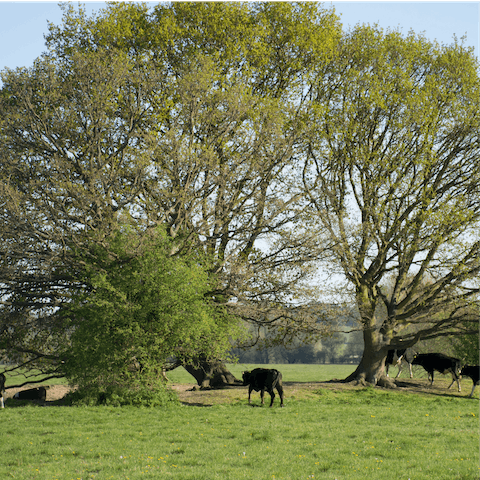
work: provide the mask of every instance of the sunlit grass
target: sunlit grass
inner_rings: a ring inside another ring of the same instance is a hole
[[[67,379],[63,378],[55,378],[44,381],[43,382],[35,383],[46,376],[40,373],[39,371],[37,375],[35,371],[26,373],[25,371],[16,369],[12,371],[9,371],[10,367],[8,365],[4,365],[0,367],[0,372],[5,371],[5,375],[7,380],[7,386],[18,385],[24,384],[26,382],[32,382],[35,386],[56,384],[67,385],[68,383]]]
[[[237,363],[239,364],[227,364],[228,368],[235,377],[240,380],[242,377],[242,372],[248,370],[261,366],[267,368],[276,368],[282,372],[283,381],[308,382],[328,381],[336,378],[340,379],[344,378],[354,371],[356,366],[352,365],[310,364],[272,364],[264,365]],[[195,383],[194,378],[181,367],[167,373],[168,378],[174,383]]]
[[[310,388],[308,396],[294,395],[286,388],[287,408],[249,407],[246,403],[246,388],[239,388],[239,400],[232,403],[216,404],[210,407],[184,406],[162,409],[94,407],[8,407],[0,412],[3,417],[2,440],[0,444],[0,475],[4,478],[37,479],[114,479],[173,478],[177,480],[244,479],[340,479],[344,480],[369,478],[374,480],[397,479],[479,479],[478,400],[460,396],[418,395],[372,388],[328,389],[321,386]],[[328,377],[328,369],[281,365],[281,369],[288,381],[313,381],[309,375],[319,374]]]

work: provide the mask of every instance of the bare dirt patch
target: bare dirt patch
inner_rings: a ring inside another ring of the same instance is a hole
[[[214,390],[192,390],[195,385],[177,384],[169,385],[176,391],[181,402],[186,405],[211,406],[216,404],[246,402],[248,397],[248,386],[235,386]],[[434,385],[430,387],[430,382],[426,379],[396,379],[397,388],[390,390],[410,394],[441,396],[468,396],[471,390],[471,384],[466,381],[462,392],[458,392],[455,384],[450,389],[446,388],[451,383],[445,379],[435,380]],[[349,383],[344,383],[339,380],[320,382],[284,382],[285,398],[286,403],[289,399],[306,399],[319,398],[315,392],[322,389],[337,392],[358,390],[366,387]],[[252,404],[260,404],[260,395],[255,391],[252,395]],[[268,404],[270,400],[269,395],[265,393],[265,400]],[[275,399],[278,403],[278,394]]]
[[[185,405],[206,407],[221,404],[246,403],[248,396],[248,386],[233,386],[220,389],[200,390],[194,384],[170,384],[171,388],[176,392],[181,402]],[[394,391],[416,394],[438,396],[468,396],[471,390],[471,382],[463,382],[463,392],[457,392],[456,384],[447,390],[450,381],[446,379],[436,379],[432,387],[427,379],[399,379],[395,380],[397,387]],[[339,380],[322,382],[284,382],[285,395],[286,403],[289,399],[304,399],[319,398],[315,391],[320,389],[329,390],[338,392],[365,388],[349,383],[344,383]],[[47,395],[46,400],[47,404],[62,400],[71,389],[65,385],[52,385],[47,388]],[[12,398],[17,392],[38,386],[39,385],[25,385],[25,387],[6,389],[6,399]],[[260,404],[260,396],[258,392],[253,392],[252,401],[253,405]],[[265,393],[266,402],[269,403],[270,399],[269,395]],[[275,400],[278,402],[278,394]]]
[[[17,401],[12,397],[18,392],[30,389],[31,388],[36,388],[43,385],[46,389],[46,404],[56,402],[64,398],[71,390],[70,386],[62,385],[50,385],[52,386],[45,385],[31,384],[27,384],[22,387],[18,388],[7,388],[5,394],[5,398],[9,401],[6,403]]]

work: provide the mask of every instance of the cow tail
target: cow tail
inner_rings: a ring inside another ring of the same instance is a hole
[[[281,377],[281,373],[277,370],[274,370],[274,377],[272,383],[272,391],[275,387],[276,389],[277,384],[278,384]]]

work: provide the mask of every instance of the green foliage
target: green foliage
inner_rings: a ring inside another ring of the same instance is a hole
[[[480,271],[479,204],[480,189],[479,137],[480,85],[477,60],[471,51],[460,44],[440,45],[412,32],[405,36],[396,31],[384,31],[376,26],[362,25],[345,34],[336,57],[319,69],[312,112],[317,119],[312,125],[303,177],[306,192],[309,196],[319,232],[332,247],[325,263],[328,269],[333,263],[349,283],[359,311],[365,342],[365,361],[358,370],[372,368],[366,376],[374,382],[383,367],[380,360],[389,344],[396,347],[453,333],[458,334],[478,328],[478,312],[475,307],[479,292],[477,279]],[[380,285],[389,277],[393,282],[390,292],[383,290]],[[379,314],[383,309],[387,313],[383,319]]]
[[[187,358],[221,355],[236,327],[236,314],[253,323],[277,326],[285,342],[300,332],[331,333],[307,305],[317,303],[316,268],[323,261],[329,274],[342,273],[354,290],[366,337],[366,354],[382,351],[382,342],[413,343],[457,330],[458,325],[478,322],[465,307],[479,292],[469,286],[480,270],[478,233],[480,169],[478,160],[479,100],[478,61],[460,44],[441,46],[413,33],[385,32],[376,27],[361,26],[344,33],[335,12],[315,2],[174,2],[155,5],[116,2],[88,18],[82,8],[65,5],[62,25],[51,25],[46,39],[48,51],[29,68],[3,71],[0,98],[0,237],[5,254],[0,258],[1,296],[9,301],[0,310],[0,346],[33,366],[55,371],[65,367],[72,381],[85,386],[96,378],[105,388],[133,382],[141,374],[149,388],[157,388],[159,366],[171,355]],[[144,225],[163,225],[176,244],[157,234],[150,238]],[[389,274],[394,280],[390,295],[382,293],[381,284]],[[384,322],[376,322],[380,303],[388,314]]]
[[[2,294],[9,297],[22,318],[31,312],[36,321],[19,332],[19,321],[12,328],[20,339],[6,335],[10,349],[30,350],[28,361],[55,355],[56,343],[64,343],[68,335],[47,311],[69,303],[72,292],[84,288],[84,263],[78,263],[77,251],[98,255],[111,231],[122,228],[123,214],[139,225],[168,225],[171,237],[186,229],[222,278],[221,283],[225,301],[243,299],[254,306],[259,300],[282,301],[292,296],[296,278],[304,278],[307,267],[302,258],[312,252],[307,240],[278,242],[272,252],[265,254],[255,245],[268,237],[279,237],[292,215],[287,197],[296,198],[298,193],[289,191],[286,181],[290,179],[289,163],[298,129],[294,121],[305,98],[302,81],[329,54],[341,35],[338,18],[319,4],[178,3],[149,6],[136,3],[113,3],[89,17],[82,8],[65,4],[62,25],[50,25],[46,40],[48,51],[29,68],[3,71],[0,98],[0,154],[2,158],[0,192],[8,205],[1,211],[0,226],[5,249],[13,253],[0,262],[1,277],[13,279],[2,287]],[[101,286],[123,301],[116,284]],[[28,332],[46,332],[34,345]],[[0,316],[11,326],[11,310]],[[55,331],[52,348],[42,348]],[[100,273],[94,280],[98,289],[102,281]],[[25,262],[31,266],[25,276]]]
[[[123,406],[164,407],[178,403],[178,399],[174,391],[172,390],[162,382],[158,382],[154,385],[147,385],[144,376],[139,376],[137,383],[135,378],[131,379],[128,383],[124,382],[106,386],[97,381],[92,382],[88,385],[83,385],[76,390],[68,394],[65,400],[68,404],[88,406],[102,405],[118,407]]]
[[[155,397],[165,389],[160,370],[170,356],[192,362],[196,357],[215,358],[222,357],[230,346],[229,338],[238,332],[236,320],[226,313],[225,309],[210,299],[209,294],[214,288],[214,276],[208,274],[202,257],[194,253],[177,256],[172,254],[175,249],[174,242],[158,231],[139,237],[136,233],[125,230],[111,236],[107,248],[97,248],[94,256],[91,251],[85,270],[85,282],[89,287],[85,293],[77,294],[64,319],[72,330],[71,343],[64,353],[64,370],[72,385],[79,385],[80,397],[89,399],[103,397],[107,403],[156,403]]]
[[[452,337],[449,339],[452,347],[454,351],[454,355],[462,360],[463,364],[475,365],[479,365],[480,348],[479,341],[479,333],[476,334],[459,336],[460,337]]]

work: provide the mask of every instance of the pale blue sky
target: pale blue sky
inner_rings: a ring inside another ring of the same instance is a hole
[[[326,1],[325,6],[333,5],[341,18],[345,29],[358,23],[378,24],[384,28],[400,29],[405,35],[411,29],[418,33],[423,32],[427,38],[437,40],[441,43],[451,43],[454,34],[459,38],[467,34],[466,45],[475,46],[477,57],[479,53],[479,41],[480,1],[474,1],[426,1],[422,2],[418,1]],[[43,35],[48,31],[47,20],[57,24],[61,22],[62,13],[56,1],[48,2],[19,1],[15,2],[0,0],[0,71],[5,67],[13,68],[21,66],[30,66],[35,58],[45,50]],[[88,11],[97,10],[105,5],[103,2],[84,2]]]

